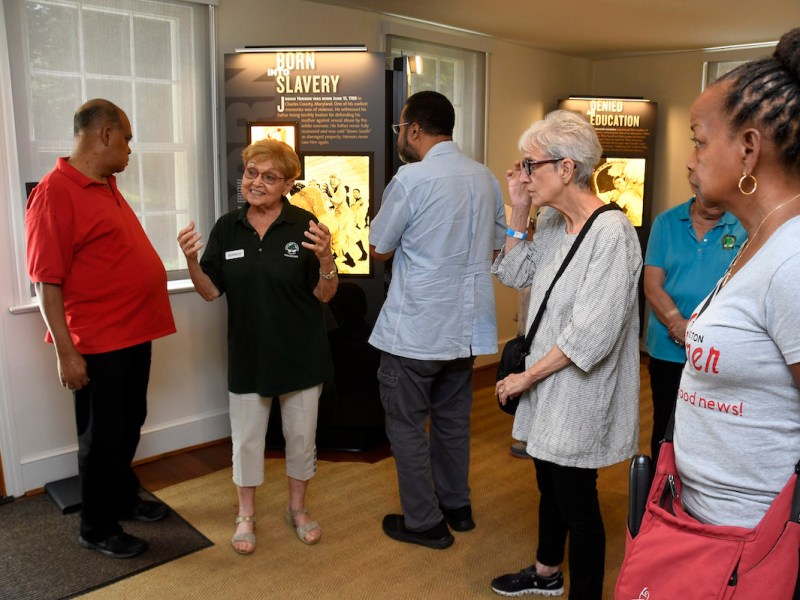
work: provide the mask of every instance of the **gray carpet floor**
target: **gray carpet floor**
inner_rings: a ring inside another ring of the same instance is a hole
[[[43,493],[35,496],[22,498],[0,506],[0,598],[7,600],[52,600],[75,597],[214,544],[172,510],[165,520],[154,523],[126,522],[122,525],[127,532],[147,540],[150,548],[144,554],[130,559],[113,559],[96,552],[79,547],[79,517],[77,513],[63,515],[51,500]]]

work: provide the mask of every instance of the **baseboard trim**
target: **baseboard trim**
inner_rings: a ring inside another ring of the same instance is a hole
[[[228,411],[205,414],[193,419],[170,423],[143,429],[134,464],[151,461],[170,454],[179,453],[191,448],[214,443],[230,437],[230,425]],[[25,459],[21,465],[23,485],[22,495],[30,495],[42,492],[46,483],[67,478],[77,474],[77,444],[50,453]]]

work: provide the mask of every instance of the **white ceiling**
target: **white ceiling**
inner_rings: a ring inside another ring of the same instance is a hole
[[[685,50],[775,41],[789,29],[800,26],[800,0],[463,0],[315,0],[318,2],[407,17],[475,32],[541,49],[590,58],[638,53]]]

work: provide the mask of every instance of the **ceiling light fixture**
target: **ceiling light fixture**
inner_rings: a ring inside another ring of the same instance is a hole
[[[367,45],[335,45],[313,46],[290,46],[248,46],[234,49],[238,53],[281,53],[304,52],[367,52]]]

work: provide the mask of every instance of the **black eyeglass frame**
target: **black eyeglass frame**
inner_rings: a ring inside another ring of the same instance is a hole
[[[521,165],[526,174],[531,177],[536,167],[541,165],[548,164],[556,163],[565,159],[563,158],[554,158],[550,159],[536,160],[525,158],[521,160]]]

